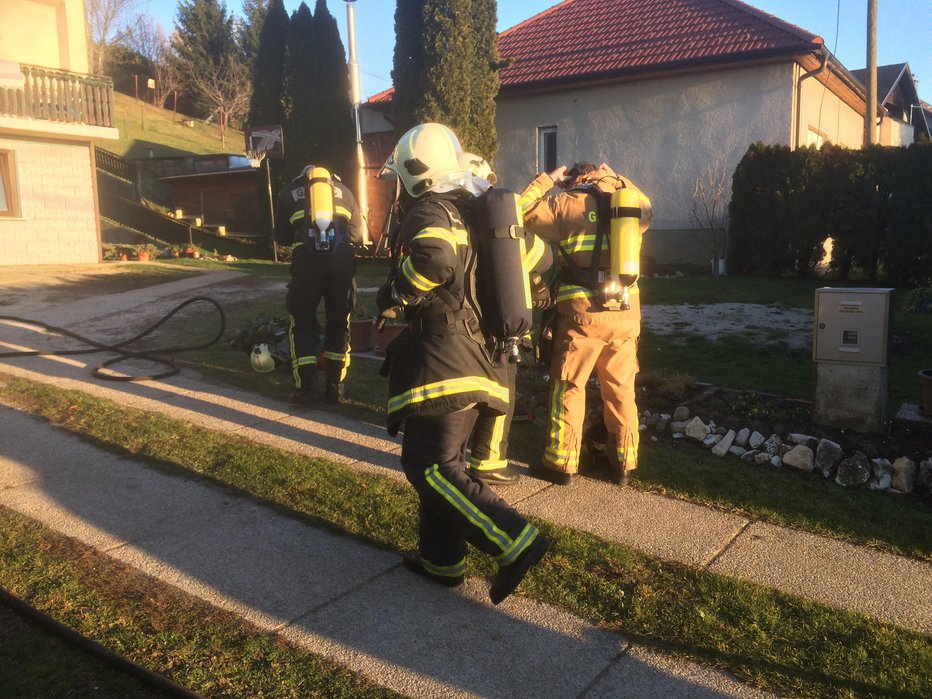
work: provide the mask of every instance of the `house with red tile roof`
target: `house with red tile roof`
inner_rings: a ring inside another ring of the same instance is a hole
[[[499,150],[492,160],[501,184],[519,190],[539,172],[579,161],[605,162],[634,181],[653,201],[654,223],[644,241],[643,254],[660,262],[694,262],[712,257],[696,244],[695,224],[691,216],[695,183],[714,167],[731,174],[748,147],[756,141],[793,147],[830,142],[855,148],[862,145],[866,95],[863,85],[827,50],[821,37],[738,0],[566,0],[499,34],[499,52],[509,64],[501,70],[496,120]],[[912,125],[891,123],[891,129],[878,130],[889,145],[911,142]],[[385,112],[390,90],[369,100],[371,110]]]

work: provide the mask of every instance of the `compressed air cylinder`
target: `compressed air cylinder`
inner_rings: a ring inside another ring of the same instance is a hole
[[[321,167],[314,167],[309,174],[309,194],[310,218],[311,222],[317,230],[318,247],[327,247],[331,243],[334,214],[334,205],[333,188],[329,171]]]
[[[517,194],[506,189],[493,188],[488,190],[477,198],[477,229],[479,260],[478,275],[479,297],[484,323],[490,332],[499,340],[522,337],[532,328],[531,311],[531,296],[528,274],[523,266],[526,250],[525,232]]]
[[[641,237],[639,227],[641,214],[640,199],[637,192],[626,188],[614,190],[611,197],[610,240],[610,272],[613,278],[621,277],[628,278],[629,286],[639,274],[639,266]]]

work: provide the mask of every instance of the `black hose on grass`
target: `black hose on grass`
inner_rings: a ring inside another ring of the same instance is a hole
[[[55,356],[87,354],[99,352],[112,352],[119,355],[100,364],[93,369],[93,376],[104,380],[119,381],[139,381],[163,379],[178,373],[179,369],[172,359],[161,355],[204,349],[212,345],[220,339],[225,331],[226,321],[225,314],[219,303],[208,297],[201,296],[191,298],[177,306],[155,323],[133,337],[112,345],[108,345],[100,343],[65,329],[27,318],[0,315],[0,321],[10,321],[26,325],[42,328],[52,333],[73,338],[92,347],[88,349],[60,350],[45,351],[37,350],[5,352],[0,353],[0,357]],[[154,331],[182,309],[197,302],[204,302],[213,305],[220,315],[220,325],[216,335],[208,341],[197,345],[177,347],[156,348],[141,350],[130,350],[124,348],[141,339]],[[148,375],[126,375],[104,374],[103,370],[123,361],[134,358],[151,361],[167,366],[167,371]]]
[[[19,615],[43,627],[78,649],[98,657],[119,670],[135,677],[145,684],[171,696],[186,699],[204,699],[203,695],[194,692],[174,682],[167,677],[135,663],[112,650],[82,635],[8,592],[4,587],[0,586],[0,601]]]

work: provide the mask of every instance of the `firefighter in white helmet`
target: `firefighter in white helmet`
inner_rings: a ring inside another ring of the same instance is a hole
[[[352,193],[336,176],[323,167],[309,165],[279,192],[275,218],[275,240],[280,245],[293,247],[286,304],[289,315],[289,334],[295,390],[289,397],[289,403],[306,404],[317,400],[316,379],[318,360],[323,353],[326,376],[325,398],[328,403],[338,403],[343,395],[343,383],[350,361],[349,320],[354,291],[355,259],[353,245],[362,243],[361,216]],[[317,310],[322,299],[325,306],[324,342],[321,348]]]
[[[489,356],[471,273],[478,257],[462,213],[473,197],[466,185],[467,174],[458,162],[462,149],[454,133],[442,124],[428,123],[413,127],[400,138],[385,168],[397,176],[400,222],[391,242],[394,262],[392,273],[377,295],[380,311],[401,308],[409,327],[388,346],[385,372],[389,379],[388,428],[393,435],[404,425],[401,461],[406,476],[420,498],[419,545],[402,559],[407,568],[445,586],[458,586],[464,579],[467,542],[494,557],[500,567],[489,592],[493,603],[498,604],[514,590],[531,567],[542,558],[550,545],[539,531],[481,481],[467,475],[464,451],[480,407],[505,415],[511,399],[503,367]]]
[[[652,211],[649,199],[627,178],[617,175],[609,166],[581,163],[568,172],[565,167],[538,176],[521,195],[526,226],[540,237],[557,245],[560,276],[556,299],[556,320],[551,361],[547,442],[542,462],[532,464],[530,472],[535,476],[560,485],[567,484],[578,471],[586,405],[586,386],[593,371],[598,377],[608,438],[606,449],[611,481],[623,485],[637,464],[639,437],[634,381],[638,370],[637,351],[641,317],[638,285],[640,239],[650,224]],[[556,185],[564,189],[554,194],[547,194]]]

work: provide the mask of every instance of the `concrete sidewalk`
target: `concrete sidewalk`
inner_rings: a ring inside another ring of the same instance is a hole
[[[40,520],[142,570],[332,658],[386,686],[412,696],[574,696],[761,696],[721,673],[661,656],[555,609],[514,595],[497,608],[489,604],[486,580],[470,579],[460,592],[439,588],[401,569],[399,556],[324,532],[198,479],[174,477],[134,461],[99,451],[63,431],[7,408],[0,410],[0,435],[30,434],[31,440],[0,439],[0,503]],[[499,488],[499,493],[522,511],[623,543],[661,558],[752,581],[928,633],[932,630],[932,565],[750,520],[744,517],[585,478],[563,489],[526,477],[518,485]],[[73,389],[304,455],[323,456],[359,470],[403,479],[398,462],[399,441],[388,438],[383,427],[290,406],[207,382],[188,371],[160,382],[105,383],[92,378],[86,361],[61,357],[0,359],[0,371]],[[197,293],[216,294],[211,285],[229,282],[223,273],[148,288],[148,313]],[[30,316],[57,325],[82,319],[104,328],[116,318],[107,298]],[[22,347],[33,342],[26,331],[0,327],[0,339]]]

